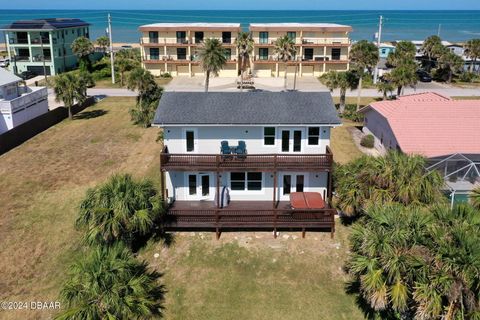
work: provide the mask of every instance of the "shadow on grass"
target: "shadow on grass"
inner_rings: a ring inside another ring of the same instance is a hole
[[[100,117],[107,114],[108,112],[108,111],[101,109],[97,109],[99,110],[85,111],[75,115],[73,118],[75,120],[79,120],[90,119]]]
[[[131,247],[132,252],[136,253],[143,248],[151,241],[158,242],[162,242],[165,247],[171,247],[175,242],[175,234],[166,232],[161,226],[161,223],[156,223],[157,227],[150,233],[143,236],[137,237],[133,242],[130,247]]]

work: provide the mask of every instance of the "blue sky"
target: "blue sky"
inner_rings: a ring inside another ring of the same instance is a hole
[[[2,9],[98,9],[163,10],[180,10],[184,9],[195,10],[229,9],[234,10],[238,9],[251,10],[270,10],[272,9],[283,10],[301,9],[306,10],[480,10],[480,0],[375,0],[344,0],[340,1],[300,0],[242,0],[238,1],[216,0],[136,0],[83,0],[79,1],[63,0],[47,0],[43,1],[35,0],[22,0],[21,2],[11,1],[6,1],[1,5]]]

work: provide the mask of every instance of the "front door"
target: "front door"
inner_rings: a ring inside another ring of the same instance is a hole
[[[279,192],[280,190],[279,200],[289,200],[290,194],[293,192],[305,192],[306,178],[305,174],[301,173],[296,174],[282,174],[280,177],[280,185]]]
[[[187,176],[187,200],[209,200],[213,199],[211,190],[210,181],[210,174],[206,173],[188,173]]]
[[[301,152],[302,150],[302,130],[298,129],[282,129],[281,132],[281,152]]]

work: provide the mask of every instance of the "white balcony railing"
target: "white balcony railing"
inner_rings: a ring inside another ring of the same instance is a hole
[[[26,87],[18,87],[20,96],[16,98],[9,100],[0,100],[0,111],[3,113],[13,113],[25,107],[39,102],[40,101],[48,98],[48,92],[46,87],[32,87],[34,88]]]

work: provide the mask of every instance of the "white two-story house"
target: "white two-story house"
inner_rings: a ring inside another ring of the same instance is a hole
[[[21,84],[23,79],[3,69],[0,69],[0,134],[1,134],[17,126],[43,114],[48,112],[48,93],[46,87],[29,87]]]
[[[170,227],[179,229],[202,228],[215,228],[218,236],[221,230],[229,228],[268,229],[299,228],[303,230],[328,228],[333,232],[333,210],[330,206],[333,156],[329,148],[331,128],[341,125],[329,92],[214,92],[210,93],[194,92],[167,92],[162,96],[153,125],[163,128],[164,146],[160,157],[164,196],[169,204],[168,213]]]

